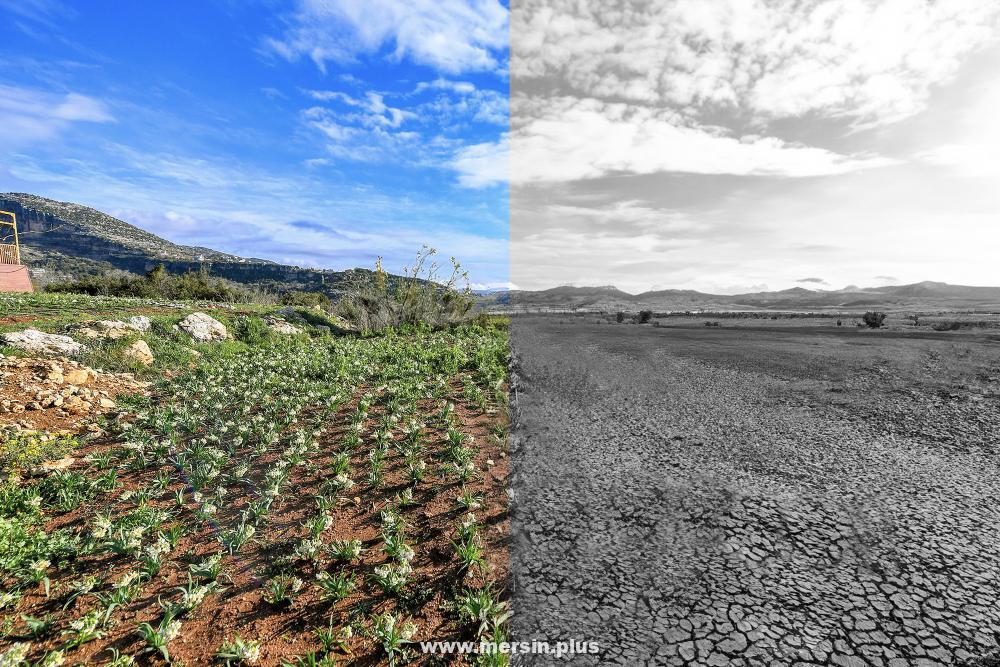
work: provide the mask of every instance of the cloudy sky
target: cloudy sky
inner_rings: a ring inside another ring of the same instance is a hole
[[[655,288],[691,288],[722,293],[801,286],[825,289],[934,280],[1000,286],[1000,76],[1000,4],[993,0],[774,0],[687,0],[601,3],[572,0],[517,0],[511,13],[511,280],[521,288],[609,284],[634,292]]]
[[[508,198],[505,136],[508,128],[508,10],[505,0],[208,0],[197,2],[91,0],[85,3],[51,0],[0,0],[4,44],[0,54],[0,191],[22,191],[93,206],[175,241],[300,265],[339,268],[370,265],[382,254],[388,268],[401,268],[425,242],[461,259],[479,285],[505,284],[507,279]]]

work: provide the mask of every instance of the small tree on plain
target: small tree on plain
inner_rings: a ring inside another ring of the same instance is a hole
[[[878,311],[867,311],[863,316],[862,321],[863,319],[864,324],[870,328],[876,329],[882,327],[886,318],[886,314]]]

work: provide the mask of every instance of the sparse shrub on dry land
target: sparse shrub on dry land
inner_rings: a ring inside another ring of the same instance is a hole
[[[416,256],[413,266],[404,269],[402,277],[392,277],[382,267],[381,258],[377,261],[374,281],[356,285],[337,305],[337,314],[364,331],[378,331],[394,327],[428,325],[434,327],[457,323],[468,320],[476,299],[469,288],[467,274],[456,259],[451,258],[451,272],[446,279],[442,279],[441,266],[432,259],[437,252],[426,245]]]
[[[867,327],[877,329],[883,326],[886,318],[886,314],[879,311],[867,311],[862,317],[863,322]]]
[[[943,321],[945,322],[936,323],[931,327],[936,331],[958,331],[961,327],[961,323],[957,321]]]

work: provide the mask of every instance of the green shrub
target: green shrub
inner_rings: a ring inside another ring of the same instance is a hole
[[[310,308],[318,306],[325,309],[331,308],[333,304],[330,298],[325,294],[321,292],[296,290],[291,290],[282,294],[279,300],[279,304],[300,307]]]
[[[169,274],[161,263],[142,277],[120,271],[84,277],[74,281],[48,284],[45,288],[46,292],[63,293],[81,293],[93,296],[108,296],[179,300],[211,301],[237,303],[274,303],[273,296],[258,288],[243,285],[221,278],[211,276],[207,270],[189,271],[182,274]]]
[[[381,257],[376,263],[374,280],[353,286],[337,305],[337,314],[363,331],[378,331],[393,327],[426,325],[439,326],[461,322],[469,318],[476,301],[467,284],[467,275],[455,258],[451,258],[452,270],[450,276],[442,281],[439,275],[440,266],[429,259],[437,252],[426,246],[417,253],[413,268],[404,269],[404,276],[391,276],[382,268]],[[459,282],[466,284],[460,289]]]
[[[234,337],[238,340],[249,345],[260,345],[272,337],[272,331],[260,317],[253,316],[239,317],[234,323],[232,328]]]
[[[640,324],[644,324],[649,322],[652,318],[654,312],[650,310],[643,310],[639,312],[638,320]]]

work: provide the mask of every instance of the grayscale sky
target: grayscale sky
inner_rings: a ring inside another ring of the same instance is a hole
[[[995,0],[849,0],[803,1],[704,0],[589,2],[574,0],[517,0],[511,9],[511,280],[517,288],[539,289],[562,284],[615,285],[632,293],[654,288],[688,288],[723,293],[801,286],[824,289],[936,280],[954,283],[1000,285],[1000,4]]]

